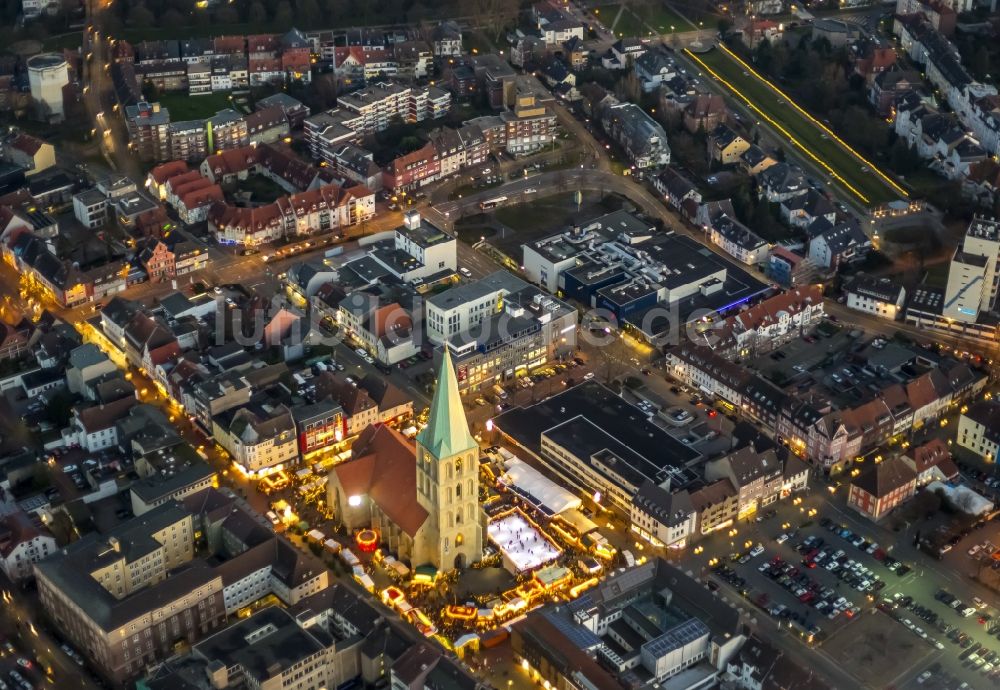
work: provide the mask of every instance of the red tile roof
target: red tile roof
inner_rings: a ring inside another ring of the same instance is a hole
[[[34,156],[38,151],[46,142],[34,136],[24,133],[20,133],[11,140],[9,140],[7,145],[30,156]]]
[[[149,175],[156,184],[164,184],[172,177],[186,173],[189,169],[188,164],[184,161],[170,161],[157,166],[150,170]]]
[[[352,459],[333,468],[346,495],[367,495],[391,521],[410,536],[415,536],[428,517],[428,513],[417,500],[415,447],[396,430],[382,424],[368,426],[354,443]]]
[[[822,285],[810,285],[792,289],[765,300],[729,318],[724,322],[726,328],[742,332],[766,327],[778,322],[781,314],[786,313],[793,315],[799,313],[808,307],[822,303]]]
[[[877,464],[864,470],[859,476],[852,480],[852,485],[877,498],[882,498],[907,485],[915,482],[916,472],[906,463],[899,458],[893,458]]]
[[[935,438],[916,448],[914,448],[910,454],[914,462],[916,472],[920,474],[936,466],[942,466],[942,464],[947,463],[954,467],[954,463],[951,460],[951,454],[945,442],[941,439]],[[944,476],[950,476],[946,472]]]
[[[180,199],[181,203],[185,208],[190,209],[206,205],[215,202],[220,202],[224,200],[223,192],[220,186],[216,185],[193,190],[182,195]]]

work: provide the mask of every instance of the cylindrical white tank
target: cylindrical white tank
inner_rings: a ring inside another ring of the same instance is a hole
[[[49,116],[61,119],[64,115],[63,96],[63,87],[69,83],[69,73],[67,61],[57,53],[35,55],[27,60],[27,65],[31,95],[36,102],[44,105]]]

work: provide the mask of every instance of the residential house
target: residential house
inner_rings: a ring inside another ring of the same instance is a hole
[[[57,551],[58,547],[55,538],[37,515],[30,515],[21,510],[16,510],[0,518],[0,565],[9,580],[16,584],[33,577],[33,564],[46,558]]]
[[[757,175],[758,193],[772,203],[788,201],[794,197],[806,194],[810,189],[805,175],[798,167],[784,162],[779,162],[764,169]]]
[[[176,338],[165,324],[143,312],[139,311],[135,313],[125,327],[123,335],[125,347],[124,351],[129,364],[151,374],[157,366],[169,360],[176,359],[180,354],[180,348]]]
[[[949,482],[959,478],[959,470],[946,443],[942,439],[934,438],[919,446],[910,449],[902,458],[916,474],[916,485],[918,489],[925,486],[934,481]]]
[[[809,188],[804,194],[792,196],[780,202],[780,210],[783,220],[791,226],[797,228],[806,228],[819,218],[823,218],[830,224],[835,223],[837,216],[836,209],[830,199],[815,189]]]
[[[846,221],[825,229],[810,239],[808,256],[813,265],[822,269],[836,270],[843,263],[862,259],[871,250],[871,242],[857,223],[852,221]]]
[[[749,176],[756,177],[770,167],[775,165],[779,162],[759,147],[755,145],[751,145],[740,157],[740,166]]]
[[[911,498],[915,494],[917,473],[903,458],[892,458],[865,467],[860,474],[851,481],[847,501],[847,505],[872,520],[878,521],[894,509]]]
[[[118,373],[117,365],[95,345],[90,342],[79,346],[71,351],[68,360],[66,370],[67,387],[70,393],[89,397],[90,389],[89,384],[92,380]]]
[[[709,238],[711,242],[722,249],[742,263],[752,265],[761,264],[767,259],[771,245],[737,220],[727,214],[723,213],[712,218],[709,227]]]
[[[55,148],[50,143],[26,133],[22,132],[7,138],[3,144],[4,157],[10,162],[23,168],[26,175],[33,175],[56,166]]]
[[[847,297],[846,305],[850,308],[894,321],[902,316],[902,309],[906,296],[906,289],[900,282],[886,277],[878,278],[862,273],[858,273],[853,278],[846,282],[843,289]]]
[[[919,73],[913,70],[890,69],[875,74],[868,89],[868,99],[879,115],[883,117],[891,117],[894,113],[894,104],[901,95],[914,90],[922,86],[922,79]]]
[[[277,105],[258,109],[246,116],[247,142],[251,144],[264,143],[274,143],[287,137],[290,132],[290,125],[284,110],[281,106]]]
[[[658,90],[661,83],[673,77],[678,71],[674,62],[664,51],[655,48],[643,51],[634,61],[633,68],[643,93],[650,93]]]
[[[433,54],[437,57],[460,57],[463,53],[463,43],[462,32],[457,22],[449,20],[440,23],[431,31],[431,41],[433,50]]]
[[[695,186],[675,169],[671,167],[667,167],[652,179],[653,186],[663,197],[670,206],[676,209],[682,209],[687,201],[700,205],[703,197]]]
[[[91,453],[115,446],[118,442],[116,422],[125,417],[131,408],[139,403],[134,396],[127,396],[111,402],[93,404],[87,407],[74,406],[69,425],[62,433],[62,438],[65,445],[71,446],[75,445]]]
[[[716,161],[723,165],[730,165],[738,163],[741,155],[752,145],[740,136],[725,124],[719,124],[710,134],[708,138],[709,153],[711,160]]]
[[[685,128],[693,134],[699,132],[711,132],[726,121],[729,113],[723,96],[712,94],[698,94],[683,108],[683,123]]]

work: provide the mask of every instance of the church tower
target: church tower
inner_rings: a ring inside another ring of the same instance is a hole
[[[482,558],[482,531],[480,522],[478,457],[479,447],[469,430],[449,351],[445,346],[442,364],[432,402],[427,426],[416,438],[416,473],[418,502],[429,513],[420,544],[415,544],[415,552],[421,552],[425,559],[443,571],[456,567],[465,567]],[[413,562],[418,563],[423,559],[415,557]]]

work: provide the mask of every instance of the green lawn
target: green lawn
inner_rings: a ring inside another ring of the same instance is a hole
[[[252,201],[259,203],[270,203],[281,197],[287,196],[287,192],[271,180],[260,175],[251,175],[245,180],[241,181],[235,185],[235,189],[240,192],[248,192],[252,194]]]
[[[639,16],[648,24],[661,33],[682,32],[697,29],[695,25],[664,4],[650,4],[638,9]]]
[[[229,99],[229,93],[215,93],[192,96],[182,93],[164,93],[158,98],[161,105],[169,110],[172,122],[201,119],[205,119],[214,115],[221,110],[232,107],[232,103]]]
[[[714,72],[718,79],[725,80],[725,85],[742,102],[748,105],[760,119],[765,119],[775,129],[783,130],[789,141],[799,152],[827,171],[825,177],[866,205],[872,205],[900,198],[903,194],[894,189],[865,163],[843,148],[812,121],[789,105],[784,98],[773,90],[766,81],[756,76],[722,50],[716,49],[702,55],[688,54],[696,64],[700,62]]]
[[[646,36],[652,31],[657,31],[662,34],[695,30],[697,27],[664,4],[649,4],[635,9],[625,8],[613,29],[616,36]],[[620,4],[597,6],[597,16],[606,27],[610,29],[621,8]]]

